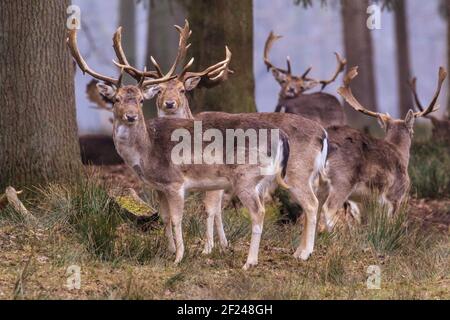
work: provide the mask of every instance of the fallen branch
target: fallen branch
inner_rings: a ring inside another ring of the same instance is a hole
[[[0,208],[1,208],[7,204],[11,205],[12,208],[23,217],[25,221],[30,222],[35,222],[37,221],[35,217],[30,213],[19,199],[17,195],[21,193],[23,191],[17,191],[12,187],[10,186],[6,188],[5,193],[1,196],[0,197]]]

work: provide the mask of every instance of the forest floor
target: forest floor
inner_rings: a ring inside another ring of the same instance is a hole
[[[282,222],[277,204],[268,207],[261,246],[259,266],[247,271],[242,270],[248,248],[250,233],[250,223],[245,209],[231,208],[224,210],[224,220],[230,247],[222,251],[216,246],[210,256],[200,254],[203,248],[205,215],[198,195],[189,196],[183,227],[186,249],[185,259],[177,267],[173,263],[174,256],[167,252],[161,222],[156,219],[145,227],[121,216],[119,209],[108,199],[108,195],[88,182],[83,188],[74,191],[56,185],[36,191],[37,198],[24,203],[38,219],[38,223],[31,225],[20,219],[7,209],[0,211],[0,299],[450,299],[450,199],[410,199],[404,214],[394,221],[384,219],[380,208],[367,207],[365,213],[373,216],[364,225],[354,228],[342,227],[331,233],[319,233],[314,253],[308,261],[295,260],[292,255],[299,241],[301,222],[295,224]],[[98,173],[103,186],[130,187],[140,190],[140,184],[128,168],[120,166],[103,166]],[[68,288],[71,277],[67,269],[74,265],[80,267],[81,280],[79,289]],[[380,269],[380,289],[369,289],[367,283],[371,283],[370,265]]]

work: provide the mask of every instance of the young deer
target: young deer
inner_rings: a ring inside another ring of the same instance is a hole
[[[271,32],[266,40],[264,52],[264,63],[266,64],[268,71],[270,70],[281,87],[278,103],[275,112],[282,112],[298,114],[312,120],[316,121],[325,127],[333,125],[344,125],[346,121],[342,105],[333,95],[321,92],[306,94],[304,92],[322,84],[321,91],[329,84],[336,79],[339,73],[343,71],[346,64],[346,60],[341,58],[339,54],[335,53],[338,64],[337,70],[330,80],[317,80],[306,76],[311,71],[311,67],[306,70],[301,76],[292,75],[290,59],[291,58],[287,57],[287,69],[282,69],[274,66],[269,59],[269,53],[274,42],[282,37]]]
[[[67,42],[73,57],[82,71],[101,81],[98,85],[100,93],[113,101],[113,137],[116,149],[127,165],[131,167],[145,185],[158,191],[160,202],[160,214],[165,226],[165,233],[168,239],[169,249],[176,253],[175,263],[179,263],[183,258],[184,248],[182,233],[182,219],[185,193],[192,190],[218,190],[231,189],[250,212],[253,230],[248,257],[244,269],[257,264],[259,245],[263,226],[264,208],[261,199],[266,187],[276,179],[282,182],[282,176],[286,169],[289,152],[288,137],[280,130],[278,137],[271,135],[269,143],[272,147],[268,164],[259,160],[255,165],[250,161],[236,162],[235,158],[241,151],[240,147],[245,149],[245,159],[255,152],[258,156],[267,153],[261,143],[257,146],[236,146],[233,138],[231,147],[222,148],[222,156],[215,151],[214,156],[219,156],[221,161],[210,164],[202,154],[200,160],[196,154],[196,129],[199,123],[189,119],[175,119],[159,118],[145,122],[142,110],[142,102],[154,95],[155,90],[154,86],[171,80],[173,70],[165,75],[151,73],[153,79],[144,80],[143,72],[135,70],[135,76],[141,75],[139,85],[121,86],[121,77],[117,79],[104,76],[90,69],[82,57],[77,47],[76,30],[70,30]],[[211,120],[201,121],[202,135],[209,130],[219,131],[222,137],[228,137],[228,130],[253,130],[257,132],[279,130],[274,126],[258,120],[224,117],[217,117]],[[173,162],[174,149],[178,143],[179,136],[173,137],[176,132],[195,138],[193,152],[189,152],[189,156],[193,155],[194,164]],[[202,137],[200,143],[204,149],[205,141]],[[229,164],[229,156],[233,160],[234,164]],[[179,51],[176,62],[183,53]]]
[[[321,217],[325,220],[326,226],[330,231],[336,222],[336,212],[349,197],[357,199],[362,196],[366,196],[374,191],[379,195],[379,201],[388,205],[390,214],[395,213],[404,199],[409,189],[409,182],[408,167],[413,130],[413,126],[415,118],[426,116],[436,110],[435,105],[447,73],[441,66],[439,70],[438,86],[431,102],[427,108],[420,112],[409,111],[404,120],[392,119],[389,115],[371,111],[362,106],[353,95],[349,86],[351,81],[357,74],[357,66],[349,70],[344,80],[344,86],[339,88],[338,92],[354,110],[378,119],[386,134],[382,140],[371,137],[357,130],[344,126],[334,126],[327,129],[330,139],[330,145],[335,147],[329,154],[326,172],[326,176],[329,187],[329,194],[322,208]]]
[[[447,145],[450,145],[450,118],[448,117],[444,119],[440,119],[432,115],[427,115],[426,118],[430,120],[433,126],[432,136],[434,141],[437,141],[447,143]],[[412,91],[415,102],[415,106],[420,110],[418,111],[423,111],[424,109],[419,99],[416,86],[417,79],[414,77],[410,82],[410,86]]]
[[[288,134],[291,150],[285,180],[289,186],[289,192],[296,203],[302,207],[305,213],[306,221],[300,244],[294,253],[294,257],[306,260],[313,251],[316,229],[316,222],[318,210],[318,201],[313,188],[313,183],[319,172],[323,170],[326,162],[328,141],[326,132],[318,123],[300,116],[277,113],[231,114],[217,112],[204,112],[197,115],[194,119],[204,121],[213,121],[217,119],[226,119],[230,121],[265,121],[279,128]],[[165,83],[155,85],[150,88],[150,97],[157,96],[157,104],[159,117],[173,117],[193,119],[186,94],[187,91],[192,90],[200,85],[209,87],[225,80],[229,72],[228,66],[232,54],[226,49],[226,59],[209,68],[202,72],[197,73],[187,72],[192,63],[193,58],[175,78]],[[213,245],[213,222],[216,221],[221,245],[226,246],[226,238],[221,225],[221,204],[223,191],[208,192],[205,198],[205,206],[208,214],[207,225],[207,239],[204,252],[210,253]],[[191,32],[187,23],[184,28],[177,28],[180,33],[179,51],[185,55],[188,48],[187,40]],[[132,75],[138,71],[129,65],[123,52],[120,48],[120,41],[115,41],[114,46],[122,67]],[[153,63],[158,70],[159,68],[153,58]]]

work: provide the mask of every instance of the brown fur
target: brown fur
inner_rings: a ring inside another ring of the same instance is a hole
[[[330,94],[321,92],[309,94],[302,93],[293,98],[284,98],[280,96],[275,112],[293,113],[315,121],[326,127],[336,125],[344,125],[346,122],[344,111],[342,106],[336,97]]]
[[[142,102],[145,94],[138,86],[125,86],[114,92],[114,142],[118,152],[127,164],[131,167],[147,186],[157,190],[160,201],[160,213],[165,225],[165,231],[169,241],[169,248],[176,252],[176,264],[182,259],[184,252],[181,224],[183,213],[185,191],[196,190],[219,190],[228,189],[233,191],[236,195],[249,210],[255,235],[255,241],[253,235],[246,268],[257,263],[258,250],[264,214],[264,208],[261,201],[265,188],[274,180],[274,176],[264,176],[261,172],[261,164],[216,164],[212,165],[204,164],[173,164],[171,156],[171,151],[178,142],[172,141],[171,135],[175,130],[182,129],[189,131],[194,140],[194,119],[182,119],[158,118],[145,122],[142,110]],[[202,125],[203,131],[211,128],[220,130],[225,138],[225,129],[277,129],[274,125],[251,118],[245,119],[238,117],[223,117],[219,119],[202,119]],[[285,133],[280,130],[280,137],[278,143],[283,143],[282,148],[288,148],[288,139]],[[112,87],[102,86],[103,91],[111,93]],[[277,176],[283,168],[277,167]],[[172,233],[175,232],[175,243]]]

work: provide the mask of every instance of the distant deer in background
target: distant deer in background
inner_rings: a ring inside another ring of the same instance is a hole
[[[290,145],[290,156],[287,166],[285,180],[289,186],[288,192],[294,201],[304,209],[306,221],[299,245],[293,256],[305,260],[313,253],[315,239],[317,214],[319,204],[314,189],[313,182],[325,165],[328,149],[328,139],[324,128],[314,121],[299,116],[280,113],[257,113],[231,114],[220,112],[203,112],[195,116],[195,120],[210,121],[225,119],[234,119],[242,121],[263,121],[271,124],[288,134]],[[226,48],[226,59],[198,73],[187,72],[192,64],[193,58],[184,66],[176,78],[165,83],[153,86],[152,96],[157,96],[158,117],[181,118],[193,119],[189,106],[186,92],[200,86],[210,87],[226,79],[230,71],[228,67],[231,57],[231,52]],[[205,206],[208,214],[207,223],[207,238],[204,253],[210,253],[213,245],[213,224],[214,218],[221,226],[221,203],[223,194],[223,190],[208,192],[205,199]],[[140,72],[129,65],[120,44],[120,33],[115,36],[114,47],[120,62],[119,66],[132,75]],[[187,42],[191,33],[187,21],[184,28],[176,27],[180,33],[179,51],[184,56],[190,45]],[[225,234],[219,228],[219,237],[222,247],[227,245]],[[151,59],[159,74],[163,74],[154,59]],[[145,75],[151,78],[156,75],[147,73]],[[251,232],[259,232],[257,229]],[[182,61],[181,57],[178,61]]]
[[[346,126],[334,126],[327,129],[331,145],[336,147],[330,151],[325,175],[329,186],[329,193],[321,212],[321,218],[325,220],[326,227],[331,230],[336,222],[336,211],[341,208],[347,199],[359,198],[371,195],[375,191],[379,196],[379,202],[388,205],[389,214],[395,213],[406,196],[410,186],[410,181],[408,173],[408,168],[413,132],[413,125],[416,118],[424,117],[437,110],[436,103],[443,83],[448,73],[441,67],[439,72],[437,89],[429,105],[425,110],[418,112],[409,111],[404,120],[392,119],[389,115],[371,111],[360,104],[353,95],[349,86],[351,81],[357,74],[357,66],[349,70],[344,80],[344,86],[339,88],[338,92],[353,109],[366,115],[377,118],[385,131],[385,139],[378,139]]]
[[[441,141],[450,146],[450,120],[448,117],[444,119],[440,119],[432,115],[427,115],[426,118],[430,120],[433,126],[432,136],[434,141]],[[410,86],[414,97],[416,107],[421,111],[425,110],[419,99],[416,86],[417,80],[415,76],[410,82]]]
[[[275,41],[282,37],[271,32],[266,41],[264,51],[264,61],[268,70],[272,72],[276,80],[281,86],[278,103],[274,112],[282,112],[298,114],[312,120],[316,121],[325,127],[333,125],[344,125],[346,121],[344,111],[342,106],[336,97],[330,94],[319,92],[308,94],[304,92],[311,89],[321,84],[321,92],[328,84],[332,83],[343,70],[346,64],[346,60],[341,58],[339,54],[335,53],[338,64],[337,70],[329,80],[316,80],[307,76],[311,70],[311,66],[300,76],[296,76],[292,74],[290,58],[287,56],[287,69],[282,69],[274,66],[269,59],[269,53]]]
[[[276,180],[284,183],[282,177],[286,171],[289,154],[289,144],[287,135],[280,130],[279,135],[266,140],[269,145],[273,146],[268,163],[259,160],[254,164],[246,161],[242,164],[235,160],[239,147],[245,147],[245,160],[253,152],[264,155],[267,151],[263,143],[256,146],[250,145],[238,146],[233,142],[232,149],[224,148],[220,163],[209,164],[202,155],[200,163],[175,163],[172,157],[174,147],[179,143],[173,139],[174,132],[181,129],[195,140],[196,124],[192,119],[175,119],[161,118],[145,121],[142,109],[143,101],[155,94],[155,86],[174,79],[173,73],[183,52],[179,51],[174,65],[167,74],[163,75],[158,68],[157,74],[151,73],[152,79],[146,79],[143,72],[134,69],[135,76],[141,75],[138,85],[122,86],[123,67],[120,78],[116,79],[102,75],[90,69],[82,57],[78,49],[75,29],[69,31],[67,42],[73,57],[82,71],[101,81],[97,85],[100,93],[113,101],[113,139],[118,152],[125,162],[137,175],[145,185],[157,191],[160,199],[160,214],[164,224],[170,250],[176,252],[175,263],[180,263],[184,254],[184,245],[182,233],[182,224],[185,196],[186,192],[194,190],[201,191],[231,189],[249,211],[252,224],[252,233],[250,247],[245,269],[257,264],[259,247],[263,225],[264,209],[261,199],[266,187]],[[270,132],[279,129],[265,122],[252,119],[233,118],[217,116],[210,120],[206,119],[201,122],[202,133],[209,129],[219,131],[224,138],[229,130],[250,130]],[[231,164],[227,164],[230,154],[235,161]],[[201,137],[201,143],[205,146],[205,140]],[[194,149],[192,153],[196,157]]]

